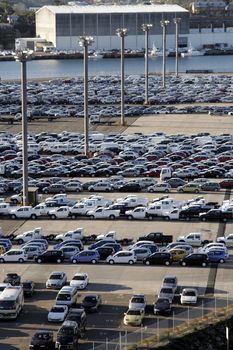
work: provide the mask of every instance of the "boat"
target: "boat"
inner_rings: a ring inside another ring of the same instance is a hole
[[[96,60],[101,59],[105,56],[104,55],[103,53],[99,51],[95,51],[95,52],[89,55],[88,56],[89,59],[95,59]]]
[[[154,44],[153,42],[153,46],[152,49],[149,53],[148,55],[150,58],[154,58],[159,56],[163,56],[163,54],[162,50],[158,49]]]
[[[187,52],[183,52],[181,53],[181,57],[188,57],[199,56],[203,56],[205,53],[206,52],[202,50],[198,50],[192,47],[190,43],[190,47],[189,45]]]

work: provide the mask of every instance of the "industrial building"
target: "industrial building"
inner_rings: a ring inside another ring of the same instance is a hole
[[[80,49],[78,42],[80,36],[84,35],[93,36],[95,41],[91,48],[96,49],[100,49],[111,50],[120,48],[120,41],[116,34],[116,28],[128,28],[128,34],[125,41],[125,48],[136,49],[140,49],[144,47],[144,34],[141,28],[142,23],[154,25],[150,31],[149,42],[149,47],[155,46],[161,49],[162,45],[162,29],[160,23],[161,19],[171,21],[167,27],[167,47],[175,48],[175,29],[174,18],[181,18],[180,27],[180,35],[179,42],[181,46],[187,45],[187,39],[189,32],[189,12],[180,6],[173,4],[139,4],[137,5],[81,5],[45,6],[39,9],[36,13],[36,36],[53,43],[58,50],[75,50]]]

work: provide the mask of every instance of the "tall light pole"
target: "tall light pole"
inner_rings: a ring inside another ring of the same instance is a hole
[[[83,49],[83,55],[84,61],[83,65],[84,83],[84,152],[87,157],[89,156],[89,126],[88,105],[88,46],[92,44],[94,41],[93,37],[85,36],[80,36],[79,41],[79,45],[84,48]]]
[[[181,21],[181,18],[174,18],[173,20],[175,24],[176,28],[175,35],[176,40],[175,38],[176,52],[176,75],[178,78],[179,73],[178,64],[178,58],[179,54],[178,50],[179,34],[179,25]]]
[[[142,30],[145,34],[145,102],[143,103],[148,104],[148,43],[149,31],[152,27],[154,25],[150,24],[142,24]]]
[[[161,20],[160,23],[163,30],[163,67],[162,71],[163,75],[163,88],[165,88],[166,84],[166,53],[166,37],[167,27],[170,22],[171,21],[165,20]]]
[[[125,124],[125,120],[124,103],[124,59],[125,41],[125,36],[127,36],[127,31],[129,31],[125,28],[119,28],[116,30],[116,34],[121,38],[121,125],[124,126]]]
[[[23,205],[28,205],[28,145],[27,138],[28,134],[27,125],[27,85],[26,64],[27,60],[29,60],[31,56],[31,53],[27,51],[19,51],[15,53],[15,60],[21,63],[21,103],[22,125],[22,166],[23,188],[23,197],[22,199]]]

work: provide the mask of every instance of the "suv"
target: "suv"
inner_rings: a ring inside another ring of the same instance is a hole
[[[74,321],[78,324],[79,332],[79,337],[83,337],[85,333],[87,321],[86,312],[83,310],[85,309],[71,308],[70,308],[69,312],[66,318],[66,321]]]
[[[35,259],[35,261],[38,263],[46,262],[53,263],[60,263],[64,261],[64,256],[62,251],[58,250],[49,250],[43,253],[44,254],[38,255]]]
[[[33,336],[31,340],[31,342],[29,346],[29,349],[36,349],[51,350],[55,349],[55,344],[54,340],[53,333],[52,331],[44,330],[38,330]]]
[[[74,321],[64,321],[62,325],[59,329],[57,335],[56,344],[56,348],[60,350],[67,349],[76,349],[78,345],[79,331],[78,324]]]

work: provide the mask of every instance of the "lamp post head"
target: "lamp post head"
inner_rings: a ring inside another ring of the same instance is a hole
[[[93,37],[89,36],[80,36],[79,40],[79,44],[81,47],[85,47],[93,44],[94,42],[94,41]]]
[[[162,20],[161,19],[160,24],[162,27],[166,27],[170,22],[169,20]]]
[[[154,26],[151,24],[142,24],[141,28],[143,32],[149,32],[149,30]]]
[[[20,51],[16,51],[14,55],[15,60],[19,62],[25,62],[31,59],[33,55],[33,51],[31,50],[18,50]]]
[[[181,18],[175,18],[173,19],[174,23],[175,24],[179,24],[181,22]]]
[[[123,37],[127,36],[128,29],[126,28],[118,28],[117,30],[116,28],[116,33],[119,37]]]

